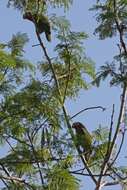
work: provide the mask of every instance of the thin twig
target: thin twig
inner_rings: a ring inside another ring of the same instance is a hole
[[[83,173],[72,171],[68,172],[70,173],[74,173],[73,174],[84,176],[87,176],[92,177],[87,173],[88,174],[84,173]],[[99,174],[93,174],[94,177],[99,177],[101,175]],[[102,176],[106,177],[107,176],[111,176],[109,174],[105,174]]]
[[[125,85],[123,89],[123,90],[121,103],[119,116],[116,129],[113,139],[111,145],[110,149],[110,153],[109,156],[110,156],[115,145],[115,142],[119,131],[119,127],[123,118],[124,107],[126,96],[126,91],[127,87]]]
[[[127,51],[125,43],[123,37],[123,28],[122,28],[120,23],[119,20],[116,6],[116,0],[114,0],[113,3],[114,12],[115,16],[115,21],[117,29],[119,33],[120,41],[120,43],[125,53],[126,55],[127,53]]]
[[[29,130],[27,133],[27,135],[31,145],[31,149],[32,149],[35,160],[39,171],[41,182],[43,186],[44,183],[43,176],[41,170],[40,165],[38,161],[38,158],[36,157],[36,153],[33,143],[29,134]]]
[[[113,182],[109,182],[105,183],[105,186],[109,186],[118,185],[119,183],[119,181],[115,181]]]
[[[0,174],[0,179],[11,180],[22,183],[26,182],[25,181],[24,179],[16,177],[17,176],[5,176]]]
[[[10,175],[8,171],[5,167],[3,163],[0,162],[0,165],[2,169],[9,178],[10,176]],[[14,185],[15,184],[12,178],[11,181]]]
[[[32,133],[32,139],[34,139],[34,138],[38,132],[42,127],[48,120],[49,118],[46,119],[42,122],[44,123],[41,123],[39,127],[36,127]]]
[[[9,181],[7,180],[12,181],[16,183],[21,183],[29,187],[34,190],[34,189],[30,184],[25,181],[25,179],[20,178],[16,176],[5,176],[0,174],[0,178],[4,183],[7,187],[9,189],[10,189],[6,182],[3,181],[5,180]]]
[[[15,151],[14,147],[12,146],[7,137],[6,139],[5,139],[7,143],[12,151]]]
[[[110,127],[108,140],[108,144],[106,156],[108,156],[109,155],[111,142],[112,136],[112,132],[113,124],[114,114],[115,106],[114,108],[115,105],[113,103],[113,107],[111,116],[111,120]]]
[[[102,111],[105,111],[107,109],[101,106],[94,106],[92,107],[85,108],[80,111],[72,116],[71,117],[70,119],[72,119],[82,113],[88,110],[97,109],[102,109]]]
[[[9,190],[9,187],[5,180],[1,178],[1,180],[8,190]]]
[[[35,44],[33,45],[31,46],[33,47],[40,46],[40,44]]]
[[[22,144],[24,144],[30,147],[30,144],[29,144],[25,141],[18,138],[14,136],[10,135],[6,136],[8,135],[3,135],[4,138],[11,138],[17,141]]]
[[[122,139],[117,153],[115,157],[111,163],[109,165],[108,163],[108,167],[107,170],[111,168],[117,159],[121,151],[124,141],[125,137],[125,133],[123,134],[122,135]]]

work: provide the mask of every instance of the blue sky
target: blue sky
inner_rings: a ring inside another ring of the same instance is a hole
[[[94,87],[88,91],[81,91],[77,100],[75,101],[68,101],[67,106],[69,113],[73,115],[83,108],[91,106],[96,106],[100,105],[106,107],[107,109],[104,113],[99,110],[95,110],[86,112],[75,118],[75,121],[81,121],[89,128],[87,129],[91,131],[97,128],[102,123],[104,127],[110,124],[110,118],[112,109],[112,105],[115,104],[115,117],[117,117],[118,112],[119,108],[120,96],[121,92],[119,88],[115,87],[112,88],[109,86],[108,81],[103,83],[99,89]],[[85,31],[89,35],[89,39],[87,39],[84,43],[86,49],[86,53],[88,57],[92,58],[96,64],[96,68],[98,68],[102,65],[107,61],[112,61],[113,57],[117,52],[117,43],[116,39],[108,39],[104,41],[98,40],[98,38],[93,35],[94,30],[96,26],[95,18],[94,15],[96,14],[88,10],[92,5],[95,1],[93,0],[75,0],[73,5],[68,13],[66,13],[67,17],[71,20],[72,29],[76,31]],[[38,48],[32,48],[31,45],[38,43],[34,33],[34,28],[32,24],[28,22],[23,20],[21,14],[16,10],[6,8],[6,0],[1,0],[0,9],[0,21],[1,25],[0,32],[0,42],[5,42],[10,40],[13,34],[19,32],[27,32],[30,38],[30,42],[26,48],[26,57],[35,62],[39,60],[41,56],[41,50]],[[51,43],[46,42],[46,46],[50,54],[52,48],[54,44],[53,39]],[[86,184],[86,186],[90,189],[89,184]],[[59,15],[63,11],[58,11]],[[5,153],[2,150],[0,153],[1,154]],[[80,190],[84,190],[85,186]]]

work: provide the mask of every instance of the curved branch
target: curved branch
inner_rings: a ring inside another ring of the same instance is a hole
[[[105,111],[107,109],[101,106],[93,106],[95,107],[91,107],[85,108],[80,111],[72,116],[70,119],[72,119],[85,111],[95,109],[102,109],[102,111]]]

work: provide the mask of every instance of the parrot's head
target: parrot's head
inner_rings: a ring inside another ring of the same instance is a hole
[[[23,19],[27,19],[31,21],[33,21],[33,17],[31,13],[32,12],[25,12],[23,15]]]
[[[83,124],[79,122],[75,122],[71,125],[73,126],[71,127],[75,129],[77,133],[82,133],[84,129],[85,128]]]
[[[82,123],[78,122],[74,122],[72,125],[72,128],[74,128],[76,132],[76,133],[80,134],[78,133],[83,134],[84,133],[89,135],[90,134],[87,129]]]
[[[84,128],[83,124],[79,122],[75,122],[72,124],[72,128],[76,129],[80,128]]]

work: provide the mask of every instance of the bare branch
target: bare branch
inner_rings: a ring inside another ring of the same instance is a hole
[[[48,120],[50,118],[48,118],[44,120],[43,123],[40,124],[40,126],[35,128],[32,133],[32,139],[34,139],[34,138],[38,132],[42,127]]]
[[[80,111],[72,116],[70,119],[72,119],[82,113],[88,110],[98,109],[102,109],[102,111],[105,111],[107,109],[101,106],[94,106],[92,107],[85,108]]]
[[[71,171],[69,172],[77,175],[86,176],[92,177],[87,173],[88,174],[79,172],[74,171]],[[94,177],[99,177],[101,175],[99,174],[93,174]],[[102,176],[106,177],[111,175],[110,174],[105,174]]]
[[[108,163],[109,170],[113,164],[114,164],[118,157],[121,151],[125,137],[125,133],[121,135],[123,136],[122,137],[120,145],[117,153],[115,157],[111,163],[109,165]],[[108,170],[108,169],[107,168],[107,170]]]
[[[25,180],[24,179],[13,176],[4,176],[0,174],[0,178],[3,179],[7,180],[11,180],[22,183],[25,183]]]
[[[112,133],[113,123],[114,115],[115,105],[113,103],[113,106],[111,118],[110,128],[109,132],[108,145],[107,152],[107,156],[109,154],[111,142],[112,137]]]
[[[110,186],[117,185],[119,184],[119,181],[116,181],[112,182],[108,182],[104,185],[106,186]]]

